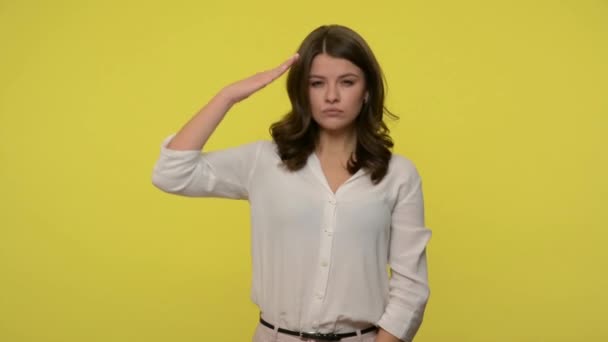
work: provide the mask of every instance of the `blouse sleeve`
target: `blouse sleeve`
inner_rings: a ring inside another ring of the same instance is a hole
[[[421,180],[415,166],[409,161],[407,171],[407,181],[402,184],[399,190],[398,199],[392,214],[392,221],[389,256],[389,265],[391,269],[391,278],[389,282],[389,300],[384,312],[377,325],[403,341],[409,342],[413,340],[422,322],[424,311],[430,294],[427,273],[426,246],[431,236],[431,230],[425,227],[424,218],[424,210]]]
[[[175,135],[171,135],[165,139],[161,145],[160,156],[153,169],[152,182],[158,188],[169,193],[193,197],[214,197],[238,199],[248,199],[249,182],[255,169],[257,159],[264,141],[255,142],[228,149],[209,152],[202,152],[198,150],[175,150],[167,148],[168,144]]]

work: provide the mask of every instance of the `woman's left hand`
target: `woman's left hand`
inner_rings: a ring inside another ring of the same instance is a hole
[[[379,328],[377,336],[375,342],[402,342],[401,340],[389,333],[385,330],[381,328]]]

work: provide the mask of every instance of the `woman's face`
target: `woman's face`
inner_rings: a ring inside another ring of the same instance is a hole
[[[312,116],[322,130],[335,133],[348,131],[354,127],[354,122],[361,109],[367,94],[365,79],[361,69],[346,59],[332,57],[326,54],[319,54],[312,61],[309,79],[309,93]]]

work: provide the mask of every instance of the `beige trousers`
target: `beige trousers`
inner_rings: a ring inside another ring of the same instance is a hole
[[[253,342],[316,342],[316,340],[294,336],[278,332],[278,326],[273,330],[259,323],[255,331],[253,338]],[[369,332],[362,335],[357,331],[357,336],[350,337],[346,338],[340,340],[340,342],[374,342],[377,336],[377,332]]]

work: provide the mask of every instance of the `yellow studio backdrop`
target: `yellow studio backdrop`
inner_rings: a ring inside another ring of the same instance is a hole
[[[151,173],[162,139],[177,130],[220,89],[229,83],[274,66],[292,54],[306,34],[323,23],[341,23],[361,33],[374,49],[388,79],[388,105],[402,120],[390,123],[397,151],[413,160],[423,175],[428,226],[434,231],[429,250],[431,297],[417,342],[608,341],[608,215],[605,206],[608,195],[608,62],[608,1],[305,1],[238,1],[129,1],[0,1],[0,342],[250,341],[258,314],[251,301],[248,203],[227,200],[182,198],[163,193],[151,185]],[[284,77],[232,109],[207,146],[214,150],[269,137],[267,127],[289,109]]]

